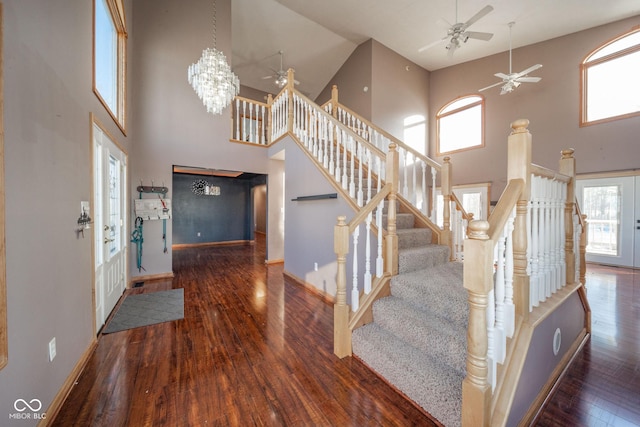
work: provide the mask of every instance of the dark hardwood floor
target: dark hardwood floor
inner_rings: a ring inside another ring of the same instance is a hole
[[[173,252],[175,277],[172,281],[152,282],[126,292],[135,293],[181,288],[185,289],[185,319],[101,336],[97,348],[52,425],[57,426],[430,426],[438,425],[354,358],[337,359],[332,352],[333,308],[297,285],[283,281],[282,265],[265,265],[264,240],[258,239],[256,246],[230,246],[177,250]],[[593,337],[585,346],[536,424],[540,426],[609,426],[640,425],[640,271],[589,266],[587,282],[593,313]]]
[[[127,291],[133,293],[182,288],[185,294],[185,319],[101,336],[96,350],[52,425],[59,426],[376,426],[438,425],[354,358],[339,359],[333,355],[333,308],[299,286],[283,281],[282,265],[265,265],[265,252],[263,238],[254,246],[227,246],[177,250],[173,252],[174,280],[149,284]]]
[[[588,264],[586,283],[592,314],[592,336],[569,368],[555,393],[536,424],[538,426],[640,426],[640,270],[600,266]]]

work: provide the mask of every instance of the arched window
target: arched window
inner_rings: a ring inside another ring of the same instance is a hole
[[[437,136],[436,134],[437,146],[437,155],[473,148],[484,146],[484,98],[478,95],[470,95],[458,98],[447,104],[443,108],[439,110],[436,116]]]
[[[640,50],[640,27],[602,45],[590,53],[581,64],[581,110],[580,125],[584,126],[611,120],[640,115]]]

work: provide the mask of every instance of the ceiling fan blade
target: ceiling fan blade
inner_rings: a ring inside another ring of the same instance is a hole
[[[485,87],[481,89],[479,89],[480,92],[497,86],[503,84],[503,82],[500,82],[493,84],[489,86]]]
[[[516,77],[516,81],[520,82],[535,83],[536,83],[542,80],[541,79],[540,77],[532,77],[525,76],[517,78]]]
[[[469,31],[462,34],[466,37],[479,40],[488,41],[492,38],[493,34],[494,33],[479,32]]]
[[[297,85],[299,85],[301,83],[299,82],[300,81],[294,80],[294,84]]]
[[[536,70],[542,67],[542,65],[540,64],[536,64],[518,73],[516,73],[514,77],[517,78],[521,76],[524,76],[531,72]]]
[[[276,76],[270,75],[266,76],[263,76],[262,79],[264,80],[273,78]]]
[[[428,44],[424,46],[419,49],[418,50],[419,53],[424,52],[424,51],[433,47],[441,43],[447,39],[449,37],[447,36],[446,36],[443,38]]]
[[[465,29],[467,28],[493,10],[493,6],[487,5],[472,17],[466,22],[464,23],[462,28]]]
[[[509,75],[502,73],[495,73],[494,76],[495,76],[502,79],[509,79]]]

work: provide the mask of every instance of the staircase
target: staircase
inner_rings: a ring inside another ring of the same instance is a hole
[[[398,212],[397,216],[399,259],[399,274],[391,278],[391,295],[376,301],[373,306],[373,322],[354,330],[352,337],[353,353],[404,394],[447,426],[460,426],[461,412],[461,383],[465,376],[466,346],[466,332],[468,320],[467,295],[462,285],[462,263],[449,262],[449,247],[432,243],[431,229],[425,228],[414,228],[414,218],[412,214]],[[382,222],[387,223],[385,214]]]
[[[396,388],[446,426],[500,426],[531,422],[557,379],[590,334],[590,311],[584,284],[585,222],[576,203],[573,187],[576,167],[572,150],[563,150],[558,172],[531,163],[531,136],[526,119],[513,122],[508,140],[508,183],[489,219],[467,223],[468,218],[451,190],[452,172],[448,157],[441,166],[373,125],[338,102],[335,87],[331,102],[321,107],[294,89],[293,70],[288,70],[288,84],[276,98],[268,97],[267,104],[236,97],[231,141],[268,146],[289,135],[354,210],[350,219],[341,214],[334,225],[334,251],[336,255],[336,291],[334,303],[334,353],[341,358],[356,355]],[[568,347],[551,357],[548,344],[536,331],[557,330],[562,326],[568,339],[553,341]],[[239,119],[243,117],[255,122],[267,120],[268,134],[249,130],[247,139]],[[545,380],[542,389],[533,388],[528,380],[534,376]],[[435,203],[438,185],[443,197],[443,204]],[[465,255],[464,275],[462,263],[449,261]],[[580,314],[563,308],[581,306]],[[528,361],[548,361],[545,365]],[[443,226],[434,225],[438,217]]]

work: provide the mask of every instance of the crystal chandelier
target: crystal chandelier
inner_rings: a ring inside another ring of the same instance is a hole
[[[214,0],[213,11],[213,48],[208,48],[204,50],[200,59],[196,62],[190,65],[188,69],[188,80],[206,108],[208,113],[221,114],[222,110],[227,107],[238,93],[240,84],[238,78],[232,71],[228,64],[224,54],[216,49],[216,9]]]

